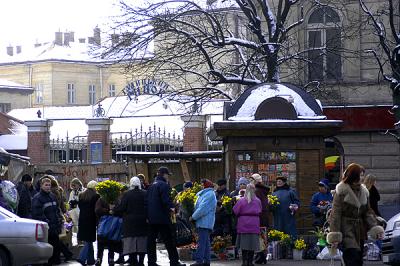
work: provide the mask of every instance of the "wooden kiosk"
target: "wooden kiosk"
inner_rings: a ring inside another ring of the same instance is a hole
[[[213,127],[208,134],[213,139],[223,139],[224,147],[224,165],[225,176],[228,180],[231,190],[235,187],[236,181],[241,177],[248,177],[255,173],[261,174],[265,183],[273,188],[277,176],[283,176],[287,177],[289,185],[297,190],[301,201],[300,213],[310,213],[309,204],[313,193],[317,192],[317,181],[324,177],[325,138],[335,135],[340,129],[342,125],[342,120],[327,120],[323,114],[320,104],[309,94],[303,90],[291,84],[262,84],[248,89],[234,102],[225,106],[223,122],[214,122]],[[299,227],[309,226],[307,221],[305,225],[300,223]]]

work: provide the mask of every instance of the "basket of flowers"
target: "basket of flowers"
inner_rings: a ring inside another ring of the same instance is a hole
[[[216,236],[213,240],[211,246],[212,251],[218,259],[222,260],[226,260],[227,258],[227,248],[231,246],[232,239],[230,235],[226,235],[228,236]]]

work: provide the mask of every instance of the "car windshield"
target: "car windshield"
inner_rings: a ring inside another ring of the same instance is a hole
[[[2,207],[0,207],[0,219],[11,218],[18,218],[18,216],[9,211]]]

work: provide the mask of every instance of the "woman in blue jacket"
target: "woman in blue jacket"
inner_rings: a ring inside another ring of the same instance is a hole
[[[198,233],[198,245],[195,256],[196,262],[190,266],[205,266],[210,265],[210,235],[213,229],[215,221],[215,214],[217,202],[213,187],[215,186],[210,180],[204,179],[202,183],[204,189],[196,194],[198,198],[195,205],[195,209],[192,215],[189,220],[195,221],[196,225],[196,229]]]

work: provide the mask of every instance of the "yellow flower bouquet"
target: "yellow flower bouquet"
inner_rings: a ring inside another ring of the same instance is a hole
[[[105,201],[110,204],[114,204],[118,197],[119,197],[121,190],[123,187],[123,185],[116,181],[112,180],[108,180],[100,182],[96,185],[96,190]]]
[[[307,246],[304,240],[305,239],[298,239],[296,240],[295,240],[294,244],[294,248],[297,250],[304,250]]]
[[[201,184],[195,183],[194,183],[193,187],[184,191],[181,192],[176,195],[175,201],[179,203],[183,209],[185,209],[187,213],[191,216],[193,213],[195,204],[197,200],[197,196],[196,195],[202,188]]]
[[[269,206],[274,207],[275,207],[280,204],[280,203],[277,196],[269,194],[268,196],[267,194],[268,199],[268,202]]]
[[[228,196],[224,196],[221,198],[222,204],[222,208],[223,206],[228,214],[232,214],[232,209],[233,207],[232,205],[233,201],[232,203],[232,198],[231,198]]]

